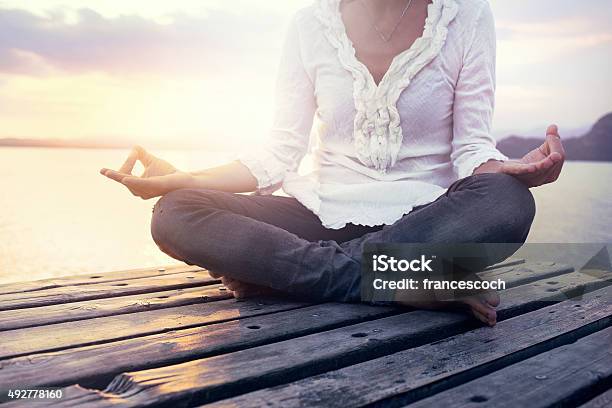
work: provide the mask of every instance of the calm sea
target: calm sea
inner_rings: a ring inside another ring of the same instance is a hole
[[[149,224],[153,200],[145,201],[133,197],[121,185],[114,183],[98,174],[100,167],[118,167],[128,151],[121,150],[0,148],[0,283],[47,278],[67,275],[154,266],[176,262],[159,251],[150,237]],[[557,183],[534,190],[538,206],[538,213],[529,238],[529,242],[612,242],[612,163],[569,162]],[[157,151],[156,153],[185,169],[203,168],[222,163],[233,157],[229,154],[177,151]]]

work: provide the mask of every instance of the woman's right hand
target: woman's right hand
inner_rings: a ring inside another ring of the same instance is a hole
[[[146,199],[164,195],[169,192],[182,188],[186,188],[191,185],[193,178],[191,174],[179,171],[172,164],[149,153],[143,147],[135,146],[119,171],[103,168],[99,173],[126,186],[133,195]],[[144,173],[140,176],[131,175],[136,161],[140,161],[144,167]]]
[[[137,161],[140,161],[144,167],[144,171],[141,177],[144,178],[169,175],[178,171],[172,164],[147,152],[142,146],[135,146],[119,170],[120,173],[131,174]]]

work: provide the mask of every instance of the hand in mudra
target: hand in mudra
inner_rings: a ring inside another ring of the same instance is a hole
[[[172,164],[149,153],[143,147],[135,146],[124,163],[118,171],[104,168],[100,171],[101,174],[126,186],[133,195],[146,199],[163,195],[184,185],[192,178],[188,173],[178,171]],[[144,165],[144,173],[140,176],[136,176],[132,174],[133,168],[138,160]]]
[[[565,158],[565,152],[559,135],[557,126],[553,125],[548,127],[545,142],[539,147],[526,154],[522,159],[514,161],[503,162],[500,172],[514,176],[530,187],[534,187],[553,182],[559,177]]]

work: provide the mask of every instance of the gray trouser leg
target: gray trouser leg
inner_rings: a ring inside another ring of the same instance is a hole
[[[521,243],[525,241],[535,213],[534,199],[527,188],[511,176],[499,174],[482,174],[458,181],[441,197],[433,203],[417,209],[391,225],[380,228],[367,228],[354,226],[344,231],[327,230],[318,225],[318,220],[299,207],[285,208],[287,201],[258,198],[206,190],[179,190],[166,195],[155,206],[152,223],[153,237],[162,250],[174,257],[191,264],[196,264],[232,278],[319,300],[358,301],[360,295],[361,255],[365,243]]]

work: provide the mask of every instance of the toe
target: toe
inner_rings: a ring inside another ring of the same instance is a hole
[[[479,320],[481,320],[485,323],[491,326],[495,325],[497,317],[495,309],[487,303],[481,301],[481,299],[475,298],[468,298],[464,300],[467,305]],[[480,319],[476,313],[477,313],[484,319]]]
[[[474,317],[483,323],[489,325],[489,319],[484,315],[478,311],[474,309],[471,309],[471,313],[475,316]]]
[[[492,307],[497,307],[500,303],[500,298],[498,293],[494,291],[490,291],[482,295],[482,300]]]

